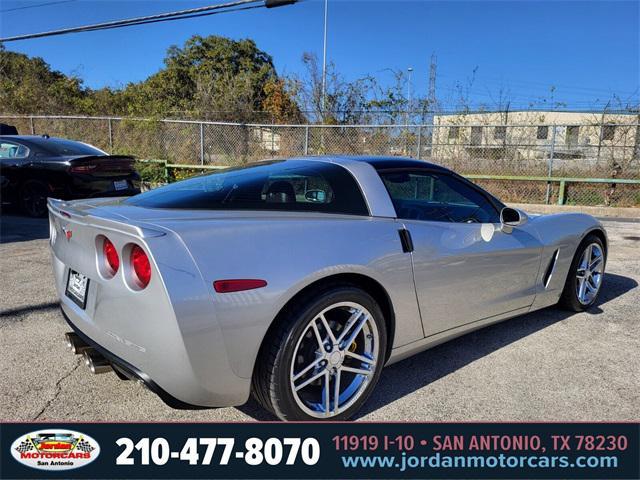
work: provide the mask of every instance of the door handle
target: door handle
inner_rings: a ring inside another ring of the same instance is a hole
[[[403,253],[409,253],[414,251],[414,247],[411,235],[409,231],[405,228],[403,228],[398,230],[402,247]]]

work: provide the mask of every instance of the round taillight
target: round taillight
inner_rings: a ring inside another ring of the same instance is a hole
[[[107,264],[110,270],[111,275],[114,275],[118,271],[120,262],[118,254],[116,249],[112,242],[108,239],[104,237],[103,246],[103,253]]]
[[[134,245],[131,250],[130,259],[131,257],[131,265],[137,279],[138,283],[141,288],[145,288],[149,284],[151,276],[151,266],[148,257],[142,248],[136,245]]]

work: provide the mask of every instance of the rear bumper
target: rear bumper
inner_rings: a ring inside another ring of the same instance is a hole
[[[100,177],[78,174],[70,174],[66,177],[64,182],[52,185],[53,189],[51,193],[54,197],[70,200],[102,197],[125,196],[131,196],[140,193],[141,189],[141,179],[137,173],[111,177]],[[116,190],[114,181],[127,181],[127,188]]]
[[[118,330],[117,335],[110,326],[100,327],[101,322],[92,319],[63,292],[59,292],[61,310],[66,321],[77,335],[128,377],[140,381],[172,408],[187,409],[225,407],[241,405],[247,401],[250,393],[250,380],[236,376],[229,365],[226,350],[221,335],[200,333],[195,340],[177,324],[171,335],[163,335],[151,341],[155,335],[150,333],[143,352],[138,350],[138,346],[129,341],[126,336],[137,338],[135,331]],[[128,315],[118,314],[120,321],[149,324],[143,314],[132,312]],[[206,352],[201,348],[203,344],[210,345]]]
[[[62,307],[60,310],[67,323],[78,336],[110,362],[114,367],[118,369],[128,377],[140,381],[150,390],[161,398],[165,404],[176,409],[202,409],[208,407],[193,405],[182,401],[176,398],[163,389],[151,379],[148,375],[106,349],[94,341],[81,331],[70,319]]]
[[[102,197],[123,196],[131,196],[140,193],[140,177],[136,174],[122,177],[105,178],[76,175],[71,175],[66,191],[66,195],[68,200],[76,199]],[[127,188],[119,190],[115,190],[114,181],[127,181]]]

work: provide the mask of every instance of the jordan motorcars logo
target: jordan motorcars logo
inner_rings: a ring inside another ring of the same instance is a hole
[[[99,444],[92,437],[76,431],[57,429],[47,429],[29,433],[20,437],[14,441],[11,447],[11,453],[18,462],[30,467],[45,470],[65,470],[77,468],[84,466],[96,459],[100,452]]]

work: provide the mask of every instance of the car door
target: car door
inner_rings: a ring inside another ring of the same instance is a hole
[[[529,307],[535,298],[535,283],[539,267],[542,245],[533,229],[526,226],[512,229],[509,234],[501,229],[498,209],[482,190],[456,176],[440,171],[391,170],[379,172],[394,204],[398,218],[409,232],[413,245],[412,255],[416,293],[426,336],[491,317]]]
[[[19,181],[19,170],[27,161],[30,152],[27,147],[17,142],[4,138],[0,138],[0,190],[2,194],[3,200],[12,200],[17,193],[17,188]]]

